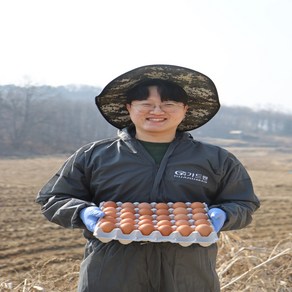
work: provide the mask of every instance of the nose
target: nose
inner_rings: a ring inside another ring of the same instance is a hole
[[[160,105],[155,105],[154,107],[153,105],[153,109],[149,112],[159,113],[163,113],[165,112],[161,109]]]

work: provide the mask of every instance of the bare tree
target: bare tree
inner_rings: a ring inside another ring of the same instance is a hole
[[[31,86],[22,88],[18,87],[10,87],[0,95],[0,102],[1,108],[0,112],[1,128],[1,132],[4,142],[15,150],[18,150],[28,148],[31,143],[32,145],[32,137],[36,128],[40,127],[40,125],[48,120],[48,113],[46,109],[49,97],[44,94],[42,88]]]

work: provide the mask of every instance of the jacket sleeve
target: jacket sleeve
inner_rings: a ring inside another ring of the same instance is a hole
[[[36,202],[42,205],[42,214],[50,221],[67,228],[86,228],[79,216],[80,210],[88,206],[94,206],[95,204],[91,202],[91,196],[89,186],[89,178],[85,175],[86,153],[86,149],[82,148],[69,158],[61,168],[43,187],[39,192],[36,199]]]
[[[229,153],[223,165],[221,182],[216,199],[210,207],[211,208],[220,208],[225,211],[227,215],[227,219],[222,229],[223,230],[231,230],[244,228],[252,222],[252,215],[260,206],[259,198],[255,195],[251,179],[244,166],[240,163],[236,157]]]

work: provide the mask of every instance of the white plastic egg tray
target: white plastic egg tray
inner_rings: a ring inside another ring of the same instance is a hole
[[[104,243],[107,243],[113,240],[117,240],[122,244],[128,244],[132,242],[139,242],[143,243],[150,242],[156,243],[165,242],[177,243],[184,247],[190,246],[190,245],[195,243],[200,245],[206,247],[218,241],[217,233],[213,230],[208,236],[201,236],[198,231],[193,231],[190,235],[186,236],[182,236],[178,231],[173,231],[170,235],[166,236],[161,235],[159,231],[155,230],[149,235],[144,235],[138,230],[134,230],[129,234],[124,234],[120,228],[115,228],[110,232],[105,232],[99,227],[98,223],[93,234],[94,236]],[[117,202],[118,207],[123,203]],[[154,206],[157,203],[150,203]],[[206,210],[208,210],[206,203],[205,205]],[[156,215],[153,215],[154,221]],[[153,208],[154,214],[155,212],[155,208]],[[174,204],[170,202],[169,205]],[[100,206],[102,209],[102,202]],[[137,202],[133,204],[138,204]],[[210,224],[212,222],[209,220]],[[172,215],[169,216],[172,218]],[[188,205],[189,203],[185,203]]]

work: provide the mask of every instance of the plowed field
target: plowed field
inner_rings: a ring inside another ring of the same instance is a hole
[[[0,291],[42,291],[41,287],[46,291],[75,291],[77,283],[79,266],[83,256],[83,247],[85,243],[80,230],[67,230],[47,221],[42,217],[39,206],[34,201],[36,194],[40,188],[66,159],[62,155],[53,157],[42,157],[23,159],[0,159],[0,269]],[[235,271],[231,269],[227,272],[220,272],[220,276],[223,285],[232,281],[228,278],[232,273],[241,275],[247,271],[247,275],[230,286],[226,287],[224,291],[292,291],[291,243],[292,239],[292,152],[270,148],[229,148],[245,165],[253,180],[255,189],[261,201],[262,205],[256,214],[253,223],[246,229],[233,232],[225,232],[219,242],[222,248],[218,258],[218,266],[219,272],[223,264],[239,253],[242,248],[248,249],[251,257],[257,258],[257,262],[250,260],[238,261]],[[282,251],[287,251],[272,262],[271,258]],[[260,267],[255,269],[260,262],[269,261]]]

